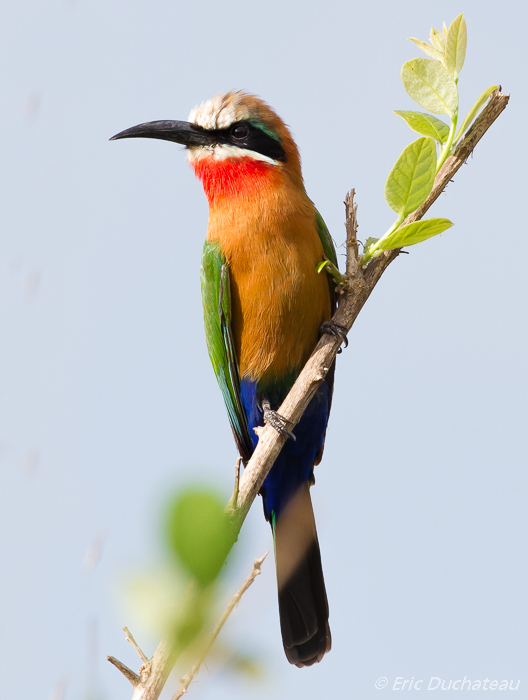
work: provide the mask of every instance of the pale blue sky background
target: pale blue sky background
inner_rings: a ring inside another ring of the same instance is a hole
[[[383,278],[351,333],[349,349],[339,358],[334,406],[325,455],[313,494],[330,604],[333,650],[317,667],[301,670],[287,665],[280,641],[273,565],[270,560],[229,624],[224,638],[261,658],[267,679],[254,685],[212,665],[188,695],[196,700],[259,698],[382,698],[393,691],[373,688],[378,677],[521,679],[516,697],[528,698],[526,446],[527,333],[526,138],[526,10],[521,2],[337,2],[183,2],[179,0],[24,0],[4,6],[0,36],[1,191],[0,284],[0,466],[2,478],[0,517],[0,670],[4,700],[86,700],[89,690],[108,700],[130,699],[131,687],[104,658],[111,653],[137,669],[137,661],[120,628],[127,623],[150,655],[156,641],[119,602],[128,573],[152,568],[160,558],[159,514],[166,492],[199,475],[230,493],[236,451],[203,341],[198,264],[207,222],[206,200],[179,147],[156,141],[107,142],[111,135],[138,122],[186,118],[193,105],[229,88],[244,88],[262,95],[291,126],[302,153],[307,187],[339,245],[344,239],[342,198],[352,185],[357,189],[361,238],[383,234],[394,216],[383,200],[383,183],[396,157],[414,135],[391,110],[414,108],[398,78],[402,63],[420,54],[406,37],[427,38],[429,29],[465,10],[469,31],[468,57],[460,82],[463,111],[488,85],[501,82],[512,102],[431,212],[454,220],[456,227],[397,260]],[[249,518],[225,593],[226,600],[246,575],[253,559],[270,547],[270,534],[258,502]],[[102,540],[101,558],[90,570],[82,567],[88,551]]]

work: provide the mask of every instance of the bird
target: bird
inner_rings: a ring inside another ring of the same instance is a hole
[[[246,465],[259,441],[255,429],[268,423],[288,437],[261,490],[265,517],[271,525],[275,552],[280,624],[285,655],[290,663],[302,668],[319,662],[331,648],[328,604],[310,490],[314,480],[314,467],[321,461],[332,398],[335,362],[293,430],[277,411],[324,332],[344,337],[343,329],[331,320],[336,307],[336,289],[329,275],[318,274],[318,265],[327,259],[337,267],[336,249],[327,227],[304,187],[299,150],[286,124],[264,100],[243,90],[232,90],[203,102],[192,110],[187,121],[162,120],[140,124],[116,134],[111,140],[130,138],[154,138],[185,145],[188,159],[204,190],[209,206],[209,218],[201,265],[201,281],[206,339],[210,358],[225,404],[239,454]]]

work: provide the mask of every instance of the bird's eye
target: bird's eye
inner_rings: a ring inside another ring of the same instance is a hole
[[[247,138],[250,130],[248,124],[235,124],[231,130],[231,134],[234,138],[238,140],[242,140]]]

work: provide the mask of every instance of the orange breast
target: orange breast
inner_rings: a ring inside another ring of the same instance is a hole
[[[331,316],[330,292],[326,275],[317,275],[316,266],[324,257],[315,222],[315,209],[306,195],[284,181],[272,165],[258,180],[258,186],[246,188],[240,196],[217,197],[210,205],[208,239],[218,241],[229,265],[232,297],[232,324],[241,376],[266,383],[302,367],[317,344],[319,324]]]

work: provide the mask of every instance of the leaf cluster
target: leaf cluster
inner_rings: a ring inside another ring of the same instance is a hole
[[[365,264],[384,251],[415,244],[437,235],[453,225],[450,220],[439,218],[418,221],[405,226],[400,226],[405,218],[421,206],[431,192],[436,175],[449,155],[453,153],[455,148],[490,96],[497,86],[493,85],[482,93],[465,118],[457,132],[459,100],[458,79],[465,60],[467,43],[467,30],[464,16],[460,13],[447,29],[444,23],[442,32],[431,27],[430,43],[411,37],[414,43],[431,58],[417,58],[405,63],[401,70],[401,78],[406,92],[420,106],[433,114],[403,110],[393,112],[405,121],[411,129],[422,136],[405,148],[389,174],[385,187],[385,199],[399,217],[381,239],[369,238],[365,244],[361,264]],[[448,123],[432,115],[445,115],[450,119]]]

